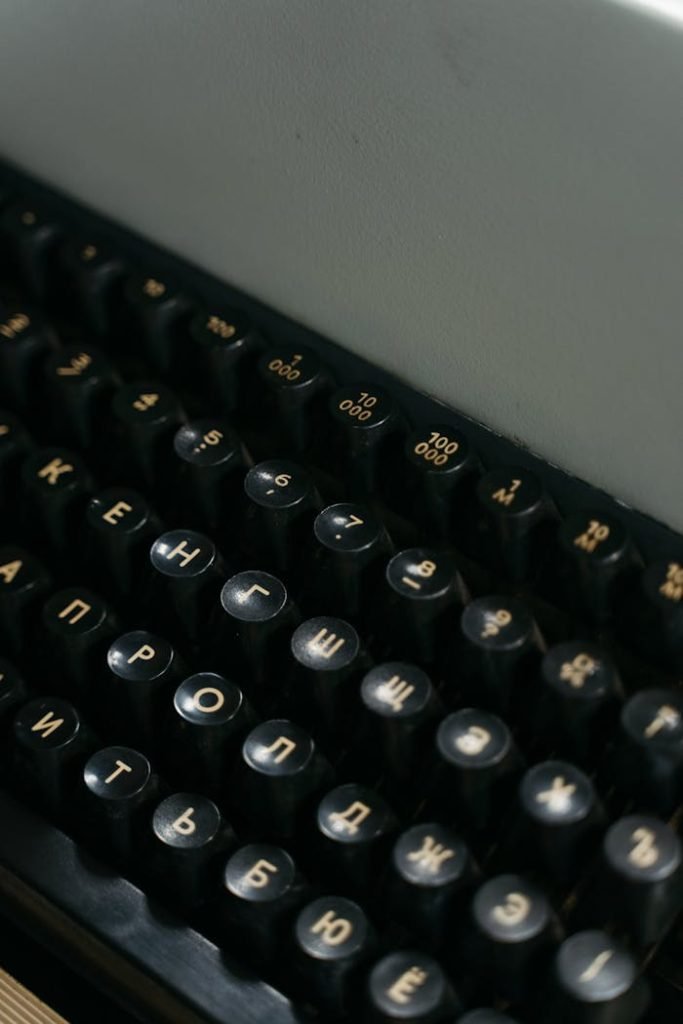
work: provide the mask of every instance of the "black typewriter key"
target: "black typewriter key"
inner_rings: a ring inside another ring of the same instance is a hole
[[[396,638],[391,649],[429,665],[446,660],[451,650],[451,641],[454,631],[446,612],[457,612],[467,600],[467,591],[457,568],[454,556],[447,550],[419,547],[405,550],[394,555],[387,565],[386,577],[392,598],[392,607],[386,612],[392,622]]]
[[[640,948],[648,947],[663,937],[683,907],[683,874],[681,841],[672,827],[656,818],[644,815],[632,815],[617,820],[608,830],[603,841],[601,870],[592,891],[589,887],[587,900],[601,922],[610,922]]]
[[[456,1021],[455,1024],[518,1024],[514,1019],[507,1014],[488,1008],[475,1009],[470,1011]]]
[[[178,492],[177,501],[179,514],[191,522],[213,531],[220,530],[223,535],[228,535],[236,528],[235,513],[242,491],[246,454],[238,437],[224,420],[216,418],[195,420],[181,427],[174,437],[174,448],[180,462],[177,478]]]
[[[336,886],[346,891],[357,892],[370,887],[376,878],[392,835],[396,830],[398,822],[393,810],[379,793],[359,784],[344,784],[328,792],[318,805],[316,816],[317,832],[314,856],[318,855],[329,876],[334,878]]]
[[[243,744],[241,760],[237,770],[233,791],[238,797],[238,809],[251,821],[268,835],[287,837],[294,835],[299,813],[331,780],[331,767],[317,749],[313,740],[303,729],[288,720],[279,719],[262,722],[250,732]]]
[[[514,581],[524,580],[535,574],[539,526],[554,515],[554,507],[539,478],[529,470],[518,466],[506,466],[489,471],[480,480],[477,486],[478,498],[485,516],[485,532],[480,538],[480,548],[485,561],[495,566],[497,562]],[[491,550],[495,552],[495,558],[488,557]]]
[[[470,692],[476,694],[476,700],[497,711],[506,711],[516,697],[522,701],[530,696],[523,691],[537,670],[543,647],[542,637],[533,617],[526,605],[516,597],[504,595],[493,595],[475,599],[463,611],[460,623],[463,674]]]
[[[513,874],[497,875],[485,882],[477,891],[472,902],[470,926],[464,930],[462,938],[462,954],[475,974],[479,974],[489,990],[504,998],[515,1000],[521,999],[535,990],[545,965],[561,935],[561,929],[550,904],[542,890],[526,878]]]
[[[386,772],[399,794],[414,776],[424,753],[427,735],[433,732],[433,725],[441,710],[441,703],[432,682],[425,672],[416,665],[403,662],[385,662],[372,668],[363,678],[360,694],[365,713],[365,729],[360,730],[359,739],[366,757],[375,757],[377,770]]]
[[[27,458],[22,467],[22,477],[28,520],[41,537],[46,537],[50,545],[58,551],[62,551],[64,562],[73,570],[73,563],[80,549],[81,513],[93,484],[89,473],[81,458],[73,452],[60,448],[43,448],[36,451]]]
[[[145,498],[137,492],[127,488],[114,487],[101,492],[92,497],[88,503],[85,516],[88,529],[88,564],[94,577],[99,576],[103,586],[111,587],[128,601],[134,600],[146,571],[150,545],[159,534],[161,527],[160,521]]]
[[[598,833],[603,821],[603,814],[599,799],[589,778],[573,764],[560,761],[546,761],[529,768],[521,778],[517,800],[511,815],[510,831],[500,858],[510,867],[536,866],[557,887],[566,887],[576,880],[584,868],[598,841]]]
[[[341,440],[340,451],[352,489],[360,494],[373,494],[381,488],[381,470],[386,467],[387,453],[387,442],[399,427],[399,414],[393,400],[382,390],[369,383],[339,388],[330,399],[329,408]]]
[[[41,373],[43,361],[56,347],[57,341],[52,331],[34,313],[23,310],[4,312],[0,306],[0,396],[11,408],[21,411],[30,411],[41,400]]]
[[[157,885],[186,909],[194,909],[201,905],[219,878],[218,858],[234,843],[234,834],[215,804],[203,795],[183,792],[173,794],[162,801],[154,812],[151,824],[154,840],[151,859]]]
[[[359,969],[373,954],[376,943],[375,931],[360,906],[351,900],[337,896],[323,896],[306,905],[298,914],[293,929],[294,958],[293,963],[297,987],[303,997],[324,1012],[336,1018],[357,1009]]]
[[[139,333],[145,349],[146,356],[156,372],[166,374],[176,367],[182,321],[190,315],[191,307],[188,299],[173,283],[155,276],[136,273],[128,279],[124,287],[124,294],[133,315],[134,327]]]
[[[217,916],[222,928],[238,946],[241,952],[271,964],[283,947],[286,932],[298,908],[305,898],[307,887],[290,854],[279,846],[265,843],[252,843],[238,849],[228,860],[223,873],[223,883],[217,903]]]
[[[130,748],[119,746],[113,746],[99,750],[90,757],[83,768],[83,781],[85,789],[85,799],[84,803],[88,826],[93,830],[95,842],[106,855],[124,863],[129,861],[135,853],[145,810],[158,796],[159,782],[148,760],[142,753]]]
[[[105,355],[93,347],[74,344],[56,351],[45,361],[44,368],[46,385],[52,408],[53,429],[69,443],[73,443],[85,448],[95,448],[99,443],[111,395],[118,382],[118,377]]]
[[[606,650],[593,643],[580,641],[571,641],[550,647],[543,657],[540,668],[540,680],[539,711],[536,724],[542,735],[542,744],[545,748],[554,747],[582,763],[591,762],[604,746],[605,731],[617,717],[622,690],[621,682],[617,668]]]
[[[632,620],[626,624],[631,641],[635,638],[639,648],[658,663],[679,672],[683,669],[683,563],[675,561],[658,561],[647,566],[641,577],[641,599],[636,609],[639,615],[634,624]]]
[[[23,286],[37,299],[44,302],[49,296],[52,264],[55,247],[60,237],[60,230],[57,224],[29,203],[15,203],[4,210],[0,219],[0,234],[9,253],[13,269],[19,272]]]
[[[329,378],[318,356],[313,350],[302,347],[277,346],[266,351],[259,360],[258,369],[274,407],[277,426],[276,433],[281,433],[281,439],[274,438],[275,448],[270,447],[271,452],[281,449],[300,455],[308,455],[314,442],[319,442],[320,419],[313,414],[313,403],[327,385]]]
[[[340,740],[348,727],[357,717],[358,705],[358,679],[367,663],[367,657],[362,648],[360,639],[354,627],[344,620],[327,616],[319,616],[304,621],[293,633],[290,644],[294,667],[291,696],[299,717],[304,721],[314,725],[331,740]]]
[[[18,419],[12,414],[0,408],[0,528],[13,521],[12,512],[17,505],[18,493],[18,472],[20,462],[30,448],[31,442],[28,433]]]
[[[0,635],[4,647],[10,654],[18,654],[23,648],[35,618],[35,613],[39,603],[50,587],[50,576],[40,561],[24,549],[15,545],[2,545],[0,549]]]
[[[187,347],[192,361],[197,354],[204,386],[209,388],[222,409],[231,414],[241,407],[245,412],[249,397],[248,376],[254,358],[262,347],[263,342],[257,329],[246,314],[234,310],[210,311],[197,312],[190,320],[189,331],[192,347]]]
[[[116,325],[115,311],[125,267],[121,261],[104,247],[91,241],[74,239],[66,242],[61,251],[61,262],[67,276],[69,285],[77,305],[79,316],[83,317],[89,329],[101,337],[108,335]]]
[[[121,440],[124,450],[117,453],[124,478],[130,478],[131,469],[143,484],[151,485],[166,481],[170,476],[170,470],[173,460],[173,437],[184,418],[180,404],[173,393],[162,384],[147,381],[126,384],[118,390],[113,399],[112,408],[122,432]]]
[[[649,689],[640,691],[630,698],[622,708],[617,748],[610,767],[613,780],[625,799],[635,801],[636,808],[664,815],[671,814],[683,798],[683,696],[674,690]]]
[[[124,634],[111,645],[107,654],[108,674],[106,684],[108,711],[121,734],[135,742],[140,740],[152,743],[157,740],[162,726],[166,722],[172,698],[182,666],[176,652],[168,641],[150,632],[139,630]]]
[[[457,517],[458,506],[463,496],[462,482],[470,480],[479,463],[467,438],[461,431],[444,424],[432,424],[415,430],[407,439],[404,448],[405,457],[409,470],[408,480],[403,482],[405,492],[402,504],[409,518],[417,517],[431,534],[443,539],[451,537]]]
[[[194,778],[211,787],[213,792],[219,792],[225,785],[229,769],[247,732],[255,725],[255,714],[239,687],[233,681],[213,672],[204,671],[188,676],[177,688],[173,702],[175,713],[171,730],[179,742],[173,746],[172,761],[181,763],[183,774],[189,770]]]
[[[607,621],[613,611],[615,589],[622,583],[624,573],[635,565],[637,556],[629,535],[620,519],[612,515],[595,510],[575,512],[566,518],[560,526],[558,535],[561,552],[560,578],[569,604],[577,614],[599,622]]]
[[[248,501],[246,531],[247,542],[252,550],[263,553],[277,570],[288,569],[296,570],[300,565],[302,544],[308,540],[313,520],[321,504],[315,485],[308,471],[295,463],[280,458],[259,463],[247,472],[244,482],[244,488]]]
[[[355,503],[338,503],[327,507],[318,514],[314,523],[314,535],[320,547],[316,553],[315,576],[320,580],[316,595],[318,602],[332,602],[346,614],[356,617],[371,605],[383,568],[383,560],[391,551],[391,542],[383,525],[368,507]]]
[[[515,782],[521,770],[522,761],[509,729],[501,719],[485,710],[467,708],[451,713],[440,723],[436,736],[437,772],[437,791],[442,812],[447,812],[451,820],[460,820],[460,815],[464,815],[463,821],[471,828],[478,830],[489,828],[498,821],[501,811],[508,806]]]
[[[220,605],[224,614],[219,621],[217,645],[224,651],[228,665],[237,657],[239,666],[245,666],[263,694],[262,699],[267,703],[274,693],[273,680],[280,678],[289,657],[290,632],[299,621],[298,612],[291,600],[284,584],[274,576],[258,570],[247,570],[231,577],[223,586],[220,597]],[[270,691],[264,694],[264,686]]]
[[[478,870],[463,840],[451,829],[439,823],[432,822],[415,825],[402,832],[395,844],[390,859],[384,894],[387,916],[403,925],[427,949],[436,950],[446,943],[450,935],[451,924],[478,877]]]
[[[43,645],[40,661],[44,671],[56,671],[69,692],[84,692],[87,685],[96,673],[117,630],[117,621],[112,609],[100,597],[84,587],[73,587],[56,592],[47,602],[42,609]]]
[[[83,758],[92,740],[75,707],[67,701],[53,697],[42,697],[28,702],[15,716],[13,728],[15,741],[14,762],[12,768],[15,784],[54,815],[76,811],[72,801],[78,761]]]
[[[5,658],[0,657],[0,728],[7,721],[8,717],[27,697],[27,689],[23,678],[15,666]],[[4,755],[0,754],[0,762]]]
[[[562,1024],[636,1024],[641,1021],[649,1002],[649,990],[646,982],[640,977],[637,964],[625,947],[603,931],[582,931],[569,937],[560,945],[555,958],[550,992],[545,995],[543,1003],[544,1019]]]
[[[222,560],[213,542],[203,534],[190,530],[177,529],[165,532],[153,544],[150,551],[151,574],[149,594],[161,627],[180,631],[192,640],[196,639],[202,630],[209,631],[212,614],[217,607],[224,573]]]
[[[460,1003],[444,971],[436,961],[421,951],[409,949],[386,954],[373,968],[369,976],[367,986],[367,1006],[364,1019],[370,1022],[401,1022],[405,1024],[434,1024],[451,1020],[461,1009]]]

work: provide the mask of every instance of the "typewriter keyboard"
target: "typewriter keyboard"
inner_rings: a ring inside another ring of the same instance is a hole
[[[683,538],[331,343],[7,168],[0,180],[0,911],[100,985],[117,1004],[143,1021],[287,1024],[311,1021],[423,1024],[670,1024],[683,1018]]]

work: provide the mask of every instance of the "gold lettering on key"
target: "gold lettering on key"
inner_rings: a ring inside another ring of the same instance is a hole
[[[153,278],[149,278],[145,280],[142,291],[148,296],[152,298],[158,298],[164,295],[166,291],[166,286],[161,282]]]
[[[132,664],[138,660],[148,661],[153,659],[156,653],[155,649],[151,646],[147,644],[142,644],[127,660],[127,664]]]
[[[399,677],[398,675],[394,675],[387,681],[379,686],[376,692],[377,699],[391,707],[394,712],[398,713],[403,709],[405,702],[415,691],[415,687]]]
[[[138,411],[144,412],[156,405],[160,397],[158,393],[142,393],[132,403],[132,407]]]
[[[187,542],[183,540],[170,552],[165,556],[167,560],[172,560],[178,555],[182,556],[180,563],[181,567],[184,568],[200,553],[201,549],[198,547],[189,553],[187,550]]]
[[[562,664],[560,674],[561,679],[568,682],[572,688],[581,689],[585,684],[587,678],[595,672],[598,666],[597,662],[591,657],[584,653],[580,653],[570,662],[566,662]]]
[[[329,822],[352,835],[356,834],[359,830],[360,825],[364,822],[371,813],[371,808],[360,801],[355,801],[347,808],[341,812],[334,812],[329,815]]]
[[[587,983],[594,980],[614,954],[612,950],[606,950],[595,957],[591,964],[579,976],[579,981],[583,983]]]
[[[254,593],[258,593],[264,596],[269,597],[271,592],[258,584],[254,583],[250,588],[244,595],[245,599],[249,597]]]
[[[206,329],[210,331],[224,340],[228,340],[234,336],[236,332],[236,327],[223,319],[214,315],[208,317],[206,325]]]
[[[505,902],[493,908],[492,915],[497,922],[506,927],[513,927],[523,922],[528,917],[531,907],[531,903],[529,899],[521,893],[516,892],[512,892],[505,897]]]
[[[507,507],[511,505],[515,498],[516,493],[521,485],[521,480],[517,479],[513,479],[510,485],[506,490],[505,486],[500,488],[492,494],[492,499]]]
[[[194,709],[208,714],[214,713],[222,709],[225,704],[225,697],[221,690],[214,687],[203,687],[196,691],[192,698],[192,704]],[[208,703],[202,699],[208,696],[211,700]]]
[[[607,540],[610,534],[610,530],[608,526],[599,522],[598,520],[591,520],[587,529],[581,534],[574,539],[574,545],[589,553],[593,553],[597,549],[598,545]]]
[[[42,733],[41,739],[47,738],[64,724],[64,719],[56,718],[52,711],[48,711],[42,718],[31,727],[32,732]]]
[[[59,457],[56,457],[38,471],[38,477],[47,480],[50,486],[55,486],[62,474],[74,472],[73,465],[66,463]]]
[[[660,594],[672,601],[677,602],[683,601],[683,565],[673,562],[668,565],[666,580],[659,588]]]
[[[409,1003],[417,990],[424,985],[428,977],[428,973],[423,969],[416,966],[412,966],[399,977],[387,991],[388,997],[394,1002],[400,1005],[405,1005]]]
[[[296,743],[288,737],[281,736],[270,746],[265,748],[263,752],[269,754],[274,753],[279,750],[282,750],[278,755],[273,758],[275,764],[279,764],[288,758],[292,752],[296,749]]]
[[[575,793],[577,788],[575,784],[567,783],[562,775],[554,778],[550,789],[537,794],[536,799],[538,803],[545,804],[550,812],[556,814],[563,814],[571,809],[571,798]]]
[[[656,864],[659,858],[659,850],[656,844],[656,835],[652,830],[646,827],[640,827],[633,832],[631,839],[635,844],[628,856],[629,861],[639,868],[646,869]]]
[[[25,313],[20,313],[11,317],[6,321],[0,325],[0,336],[10,340],[15,339],[17,335],[23,332],[30,324],[30,318]]]
[[[486,612],[484,628],[480,634],[481,638],[489,638],[498,636],[501,630],[510,624],[512,620],[512,614],[506,609],[499,609],[494,612]]]
[[[310,651],[318,654],[329,660],[346,642],[345,638],[340,637],[323,627],[307,644]]]
[[[314,934],[320,935],[323,941],[328,945],[334,947],[342,944],[348,940],[353,933],[353,927],[351,922],[346,919],[336,916],[331,909],[321,917],[311,926],[310,931]]]
[[[180,835],[187,836],[192,835],[196,830],[197,826],[193,818],[195,811],[194,807],[189,807],[173,822],[171,827]]]
[[[111,525],[117,525],[117,521],[124,517],[125,513],[132,511],[132,507],[127,502],[120,500],[102,515],[102,519]]]
[[[69,624],[74,625],[89,612],[92,610],[92,606],[80,599],[76,598],[66,607],[58,613],[58,618],[63,619],[71,616],[68,620]]]
[[[422,868],[431,872],[437,874],[445,861],[455,856],[455,851],[442,844],[436,842],[432,836],[425,836],[423,840],[422,846],[418,849],[407,854],[407,859],[418,864]]]
[[[473,725],[466,732],[456,738],[455,745],[459,751],[469,756],[478,756],[488,745],[492,739],[491,733],[481,726]]]
[[[86,353],[80,353],[71,359],[67,366],[61,366],[57,368],[56,372],[58,376],[78,376],[92,364],[92,358],[90,354]]]
[[[133,770],[131,766],[124,762],[117,759],[115,763],[116,767],[112,772],[105,780],[105,784],[110,784],[123,773],[129,773]]]
[[[17,559],[0,566],[0,576],[2,576],[5,584],[10,585],[21,569],[23,564],[22,560]]]
[[[674,729],[681,723],[681,716],[677,709],[668,705],[663,705],[658,710],[655,717],[645,730],[644,735],[647,739],[651,739],[664,729]]]
[[[253,888],[259,889],[264,888],[269,885],[271,880],[270,876],[278,873],[278,868],[266,859],[259,859],[245,874],[242,879],[243,883]]]

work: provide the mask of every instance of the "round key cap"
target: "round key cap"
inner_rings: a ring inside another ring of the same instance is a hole
[[[486,560],[491,562],[490,551],[491,546],[497,557],[493,561],[501,565],[509,576],[516,581],[525,579],[534,574],[537,569],[539,530],[541,524],[554,515],[554,507],[539,478],[531,471],[519,466],[507,466],[491,470],[482,477],[477,486],[478,498],[486,518],[487,534],[491,536],[492,545],[482,539],[482,552],[489,556]]]
[[[427,737],[432,733],[434,722],[441,710],[441,703],[430,679],[424,671],[415,665],[403,662],[386,662],[372,668],[363,678],[361,686],[361,700],[366,711],[367,735],[362,737],[363,744],[370,756],[375,752],[382,767],[396,781],[399,792],[414,774],[424,752]]]
[[[85,514],[90,540],[88,564],[92,567],[93,574],[101,573],[108,585],[113,584],[119,594],[129,602],[142,596],[141,589],[143,578],[148,569],[148,557],[150,545],[160,532],[161,525],[157,516],[145,498],[136,491],[125,488],[115,487],[98,493],[89,500]]]
[[[453,830],[441,824],[432,822],[415,825],[402,832],[393,848],[386,885],[385,897],[391,917],[400,921],[427,949],[438,949],[449,937],[450,924],[478,877],[478,871],[464,842]]]
[[[238,751],[241,741],[255,723],[255,714],[239,687],[232,681],[214,672],[200,672],[187,677],[177,688],[173,701],[175,713],[172,730],[178,739],[178,748],[174,743],[173,758],[183,763],[183,775],[189,770],[193,776],[217,793],[224,787],[230,763]]]
[[[561,944],[555,958],[553,976],[554,983],[550,1007],[546,1002],[545,1009],[558,1024],[638,1024],[649,1002],[648,986],[638,975],[637,965],[628,951],[611,937],[601,931],[584,931],[570,936]]]
[[[56,431],[68,442],[86,448],[98,446],[110,402],[110,397],[118,382],[118,377],[105,355],[95,347],[73,344],[56,351],[46,360],[43,370],[52,408],[52,417]]]
[[[195,523],[210,530],[221,528],[226,535],[236,528],[234,511],[241,493],[246,456],[239,438],[224,420],[217,418],[202,418],[181,426],[174,437],[174,449],[180,461],[180,470],[177,478],[179,515],[185,515],[189,523]]]
[[[386,572],[387,582],[393,595],[394,607],[387,614],[392,617],[401,649],[406,655],[426,664],[432,664],[440,658],[445,658],[449,650],[449,637],[453,632],[449,619],[444,613],[460,609],[467,599],[467,591],[458,571],[453,555],[447,550],[420,547],[401,551],[389,561]]]
[[[195,640],[202,630],[209,633],[213,613],[217,610],[222,580],[225,574],[222,560],[213,542],[205,535],[192,530],[176,529],[164,533],[153,542],[150,552],[151,573],[149,583],[149,603],[159,627],[171,633],[178,629],[190,639]]]
[[[68,277],[80,315],[95,334],[103,337],[111,332],[116,322],[115,311],[124,270],[123,263],[102,245],[87,238],[68,240],[61,249],[61,260]]]
[[[391,836],[398,823],[392,809],[378,793],[366,787],[355,784],[346,784],[337,787],[328,793],[319,804],[316,817],[317,829],[317,850],[338,887],[355,892],[370,886],[373,882]]]
[[[515,807],[510,842],[515,852],[506,862],[512,865],[514,855],[519,866],[536,865],[556,884],[563,886],[576,879],[584,867],[588,856],[593,850],[603,818],[601,806],[590,779],[573,764],[560,761],[545,761],[527,770],[521,780]]]
[[[391,551],[391,542],[385,529],[370,508],[361,504],[344,502],[329,506],[319,513],[314,522],[314,535],[320,546],[315,573],[320,579],[317,596],[318,602],[333,601],[350,616],[356,616],[369,607],[384,567],[383,560]]]
[[[141,483],[147,487],[168,480],[173,462],[172,438],[184,418],[181,406],[173,393],[164,385],[151,381],[127,383],[117,391],[112,404],[113,413],[120,427],[122,450],[119,456],[122,470],[125,474],[125,479],[130,479],[132,469]]]
[[[248,542],[254,551],[262,551],[277,569],[285,569],[298,566],[303,541],[309,537],[313,519],[320,506],[320,500],[310,474],[302,467],[288,460],[272,459],[258,464],[250,469],[244,480],[244,489],[250,506],[247,510],[247,532]]]
[[[58,345],[53,331],[32,311],[23,309],[6,312],[0,310],[0,393],[3,401],[16,410],[30,410],[31,404],[40,398],[42,379],[41,373],[43,361]]]
[[[331,768],[308,734],[295,723],[280,719],[263,722],[250,732],[243,744],[241,762],[237,769],[234,791],[238,809],[269,835],[288,837],[294,834],[298,815],[331,780]]]
[[[74,452],[61,448],[42,448],[29,455],[22,466],[22,481],[26,498],[26,511],[31,527],[37,531],[38,536],[47,538],[51,546],[57,551],[62,551],[66,564],[73,565],[73,551],[79,551],[79,538],[82,525],[82,512],[93,484],[83,460]]]
[[[280,847],[264,843],[252,843],[238,849],[229,859],[223,872],[223,882],[218,899],[218,915],[222,928],[242,946],[246,947],[245,952],[260,961],[272,963],[275,955],[282,948],[286,931],[290,926],[294,914],[305,898],[306,885],[290,854]]]
[[[80,763],[92,741],[76,709],[67,701],[53,697],[41,697],[26,704],[15,716],[13,728],[16,747],[12,772],[16,785],[53,814],[74,811],[72,797]]]
[[[590,761],[603,748],[605,731],[617,714],[622,687],[618,671],[608,652],[596,644],[579,641],[570,641],[550,647],[543,657],[540,668],[541,687],[539,725],[548,735],[550,743],[555,743],[573,759],[583,762]]]
[[[254,358],[261,348],[263,343],[258,330],[245,313],[234,309],[222,310],[209,309],[198,312],[190,319],[188,352],[193,363],[195,355],[198,357],[202,381],[220,403],[220,407],[230,414],[240,406],[244,408],[245,398],[248,394],[247,379]]]
[[[223,586],[220,597],[220,604],[224,614],[217,623],[218,645],[224,649],[229,660],[238,657],[238,664],[243,664],[258,685],[267,704],[272,695],[273,681],[279,677],[288,658],[291,630],[299,620],[299,615],[284,584],[274,576],[258,570],[250,570],[233,575]]]
[[[639,630],[645,633],[638,648],[646,650],[648,656],[656,658],[657,663],[678,671],[683,670],[683,563],[672,560],[654,562],[646,567],[642,575],[641,586],[644,607],[639,607]]]
[[[447,1020],[461,1009],[460,1003],[440,965],[430,957],[418,950],[406,949],[385,956],[376,964],[369,975],[367,992],[369,1020],[386,1023],[399,1021],[403,1024],[430,1024],[434,1022]]]
[[[460,431],[448,425],[438,423],[421,427],[410,434],[405,443],[404,451],[410,472],[406,496],[412,503],[406,510],[410,518],[417,516],[423,521],[427,529],[440,538],[449,538],[452,533],[457,504],[463,492],[462,483],[470,478],[477,467],[478,461],[466,436]]]
[[[597,888],[603,921],[610,920],[627,931],[632,940],[643,948],[662,938],[683,906],[683,852],[679,838],[670,826],[656,818],[643,815],[632,815],[620,819],[611,826],[604,837],[602,874]]]
[[[464,813],[470,824],[478,830],[488,827],[496,821],[502,808],[506,806],[521,768],[521,759],[509,729],[503,721],[490,713],[479,709],[466,708],[448,715],[439,726],[436,736],[436,750],[441,778],[438,788],[449,810]]]
[[[292,688],[292,699],[304,721],[313,721],[329,738],[340,739],[350,722],[357,718],[358,704],[358,677],[367,663],[367,658],[362,649],[360,639],[354,627],[344,620],[327,616],[320,616],[304,621],[294,632],[291,639],[291,654],[296,665]]]
[[[54,250],[60,239],[60,229],[47,213],[29,203],[18,202],[10,205],[3,211],[0,221],[0,233],[4,244],[11,256],[13,270],[20,274],[22,283],[35,299],[42,302],[49,298]]]
[[[50,577],[41,562],[26,550],[15,545],[1,545],[0,550],[0,635],[4,649],[13,654],[17,654],[21,652],[31,631],[40,602],[50,587]]]
[[[359,995],[357,982],[360,967],[372,956],[376,943],[374,930],[360,906],[348,899],[337,896],[323,896],[310,903],[299,912],[294,925],[294,967],[300,992],[324,1012],[337,1017],[348,1013],[356,1006]]]
[[[615,592],[625,573],[637,563],[636,552],[626,528],[619,518],[599,510],[586,510],[571,514],[564,520],[559,529],[559,543],[564,556],[561,570],[565,592],[571,607],[579,614],[600,622],[606,621],[612,615]]]
[[[269,349],[260,357],[258,371],[272,398],[278,426],[283,433],[282,446],[300,455],[306,454],[314,441],[319,419],[313,412],[314,401],[328,384],[329,377],[318,356],[312,349],[280,345]]]
[[[150,743],[158,738],[161,723],[166,721],[177,679],[182,669],[180,660],[170,643],[161,637],[147,631],[138,630],[124,634],[111,645],[107,654],[108,677],[106,683],[109,711],[121,734],[136,742],[140,740]]]
[[[534,990],[542,966],[559,937],[560,929],[546,896],[535,884],[518,875],[509,874],[496,876],[483,884],[475,894],[472,905],[472,930],[465,931],[463,954],[473,968],[499,996],[511,999],[518,999]]]
[[[133,315],[135,325],[141,336],[146,356],[156,371],[165,374],[176,368],[181,337],[181,327],[191,310],[190,302],[175,284],[165,277],[149,274],[133,274],[124,285],[124,295]]]
[[[345,462],[351,487],[361,494],[370,494],[376,491],[380,485],[379,474],[381,464],[387,457],[387,442],[399,425],[399,415],[393,399],[381,389],[372,384],[341,387],[330,397],[329,408],[342,440],[340,449],[342,458]]]
[[[649,810],[666,816],[674,810],[683,796],[683,696],[674,690],[648,689],[637,693],[627,701],[622,710],[616,752],[612,765],[613,780],[626,798],[634,800],[640,809]]]
[[[514,696],[524,700],[522,687],[540,659],[543,643],[539,630],[529,610],[520,599],[506,595],[494,595],[475,599],[463,611],[460,624],[463,663],[462,668],[472,692],[476,693],[477,700],[497,711],[507,711]],[[517,696],[515,689],[521,689]]]
[[[56,592],[45,604],[42,611],[42,622],[47,635],[45,646],[41,653],[41,659],[46,671],[57,671],[69,691],[84,691],[86,685],[101,666],[104,655],[117,631],[117,620],[112,608],[96,594],[83,587],[72,587]]]
[[[113,856],[121,863],[129,862],[135,851],[136,841],[139,837],[145,808],[157,797],[159,785],[148,759],[138,751],[125,747],[113,746],[101,749],[90,757],[82,771],[87,800],[86,809],[90,826],[95,830],[97,845],[109,856]]]
[[[230,827],[224,820],[215,804],[204,796],[194,793],[175,793],[161,802],[154,812],[152,819],[153,842],[152,864],[155,874],[155,881],[176,901],[186,909],[198,908],[210,893],[219,876],[218,858],[235,840]]]

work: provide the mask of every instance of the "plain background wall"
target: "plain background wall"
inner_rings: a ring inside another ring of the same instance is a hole
[[[680,464],[683,405],[683,28],[606,0],[146,0],[4,0],[0,5],[0,153],[383,365],[639,507],[683,528],[683,475]]]

